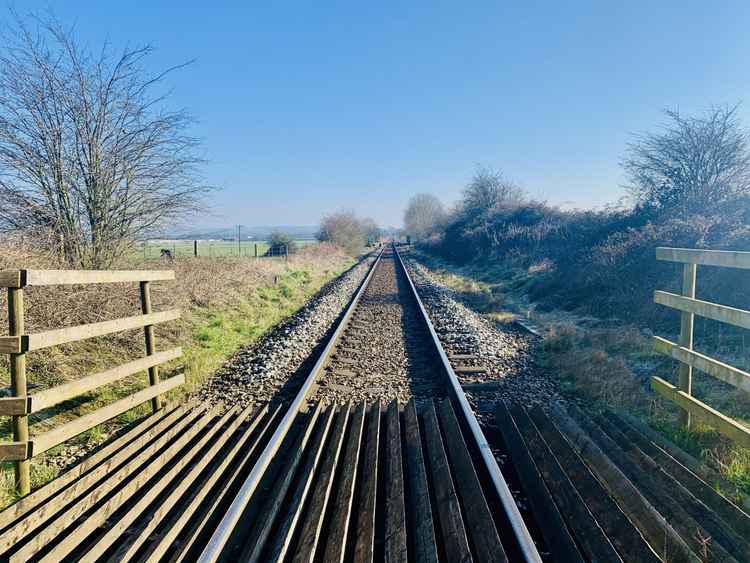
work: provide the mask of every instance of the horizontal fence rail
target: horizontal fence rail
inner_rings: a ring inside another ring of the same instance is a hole
[[[0,443],[0,461],[16,461],[16,483],[19,494],[25,495],[30,492],[30,459],[70,439],[142,404],[150,401],[154,411],[161,409],[163,394],[183,384],[185,380],[183,373],[162,381],[159,377],[158,365],[180,358],[182,352],[180,348],[157,352],[155,346],[154,325],[175,320],[181,316],[179,310],[153,312],[151,306],[150,283],[156,281],[168,281],[176,279],[173,271],[146,271],[5,270],[0,272],[0,287],[6,287],[8,292],[9,335],[0,337],[0,353],[10,354],[11,396],[0,398],[0,415],[13,417],[13,442]],[[140,283],[141,314],[134,316],[29,334],[24,331],[24,288],[30,286],[43,286],[105,283]],[[37,350],[139,328],[144,330],[146,356],[142,358],[29,395],[26,380],[26,354]],[[29,434],[29,416],[142,371],[148,371],[148,386],[116,401],[34,437]]]
[[[750,269],[750,252],[709,250],[674,248],[659,247],[656,251],[656,256],[658,260],[700,265],[705,265],[744,269]]]
[[[681,421],[689,427],[693,418],[715,428],[719,433],[745,447],[750,447],[750,429],[694,397],[692,393],[692,369],[697,369],[745,392],[750,392],[750,373],[693,350],[693,327],[695,315],[750,330],[750,311],[696,299],[697,265],[750,269],[750,252],[704,250],[673,248],[657,248],[655,257],[659,260],[683,263],[683,286],[681,295],[662,291],[654,291],[654,302],[681,312],[681,327],[679,344],[658,336],[653,336],[653,350],[679,362],[679,379],[677,387],[657,376],[651,378],[652,389],[666,399],[682,407]]]
[[[115,417],[168,391],[184,384],[184,373],[178,375],[149,386],[133,394],[113,403],[107,405],[87,415],[78,418],[55,429],[37,436],[31,441],[32,447],[32,455],[37,455]]]
[[[180,312],[176,310],[162,312],[141,315],[53,330],[35,334],[0,338],[0,351],[7,353],[20,353],[38,350],[50,347],[116,333],[179,319]]]
[[[35,413],[112,383],[129,376],[178,358],[182,355],[181,347],[170,350],[156,353],[102,372],[71,381],[49,389],[44,390],[27,397],[10,397],[0,398],[0,416],[6,416]]]
[[[22,345],[23,351],[33,351],[68,343],[116,333],[166,322],[178,319],[181,315],[177,309],[168,311],[146,314],[118,319],[48,331],[36,334],[25,336]]]
[[[750,329],[750,311],[725,306],[662,291],[655,291],[654,298],[655,303],[663,305],[685,312],[743,328]]]
[[[652,388],[663,397],[675,403],[692,415],[698,420],[714,428],[720,433],[745,447],[750,447],[750,432],[747,428],[730,418],[664,380],[655,376],[652,379]]]
[[[656,336],[652,339],[654,350],[721,380],[746,392],[750,393],[750,373],[744,371],[692,350],[660,337]]]
[[[123,270],[119,271],[111,270],[90,270],[86,271],[72,270],[6,270],[0,272],[0,287],[19,288],[29,286],[46,286],[61,285],[115,283],[142,282],[151,281],[169,281],[175,279],[174,271],[169,270],[159,271],[135,270]]]

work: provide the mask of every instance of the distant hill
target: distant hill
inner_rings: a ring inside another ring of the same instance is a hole
[[[241,228],[241,236],[243,240],[255,239],[256,240],[266,240],[273,232],[278,231],[286,233],[299,240],[315,239],[318,228],[314,226],[242,226]],[[176,231],[174,232],[166,232],[150,238],[158,238],[174,240],[203,240],[236,239],[237,235],[237,227],[215,228],[208,228],[185,232]]]

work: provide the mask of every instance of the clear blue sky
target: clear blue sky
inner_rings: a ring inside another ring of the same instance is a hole
[[[714,104],[745,102],[740,116],[750,126],[750,1],[701,1],[479,2],[328,2],[120,1],[15,1],[18,11],[51,8],[63,22],[76,22],[80,35],[95,46],[107,38],[116,46],[149,42],[159,49],[151,61],[155,69],[194,57],[198,62],[168,79],[172,105],[189,109],[198,120],[194,133],[205,141],[206,179],[224,189],[215,199],[215,217],[198,219],[198,225],[315,224],[324,213],[344,206],[372,216],[383,225],[398,225],[408,198],[418,191],[432,192],[448,203],[455,201],[478,163],[499,169],[539,198],[583,207],[600,206],[621,196],[623,179],[618,164],[631,134],[658,126],[664,107],[693,113]]]

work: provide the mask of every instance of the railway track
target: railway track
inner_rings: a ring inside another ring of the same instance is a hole
[[[750,516],[707,484],[714,478],[688,456],[636,424],[611,413],[594,418],[575,409],[541,408],[488,399],[497,384],[478,381],[482,366],[470,348],[446,351],[398,252],[388,247],[378,256],[312,368],[291,397],[288,391],[262,406],[221,408],[195,402],[169,407],[144,420],[58,478],[0,513],[0,558],[10,561],[350,561],[482,561],[742,561],[750,558]]]
[[[200,555],[200,561],[235,560],[316,560],[333,561],[406,560],[407,552],[424,561],[504,561],[509,553],[515,560],[540,561],[540,557],[439,340],[397,251],[387,248],[380,254],[329,342],[269,442]]]

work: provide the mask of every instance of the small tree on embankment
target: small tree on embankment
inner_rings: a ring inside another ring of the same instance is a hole
[[[198,141],[186,133],[192,118],[182,111],[170,111],[164,107],[166,96],[156,90],[166,77],[182,64],[151,76],[144,68],[153,47],[124,48],[118,55],[107,44],[100,50],[85,48],[73,31],[52,20],[35,17],[24,19],[13,15],[0,38],[0,230],[32,232],[62,256],[71,267],[106,268],[125,253],[133,240],[186,216],[197,209],[209,188],[200,181],[196,170],[201,161],[196,152]]]

